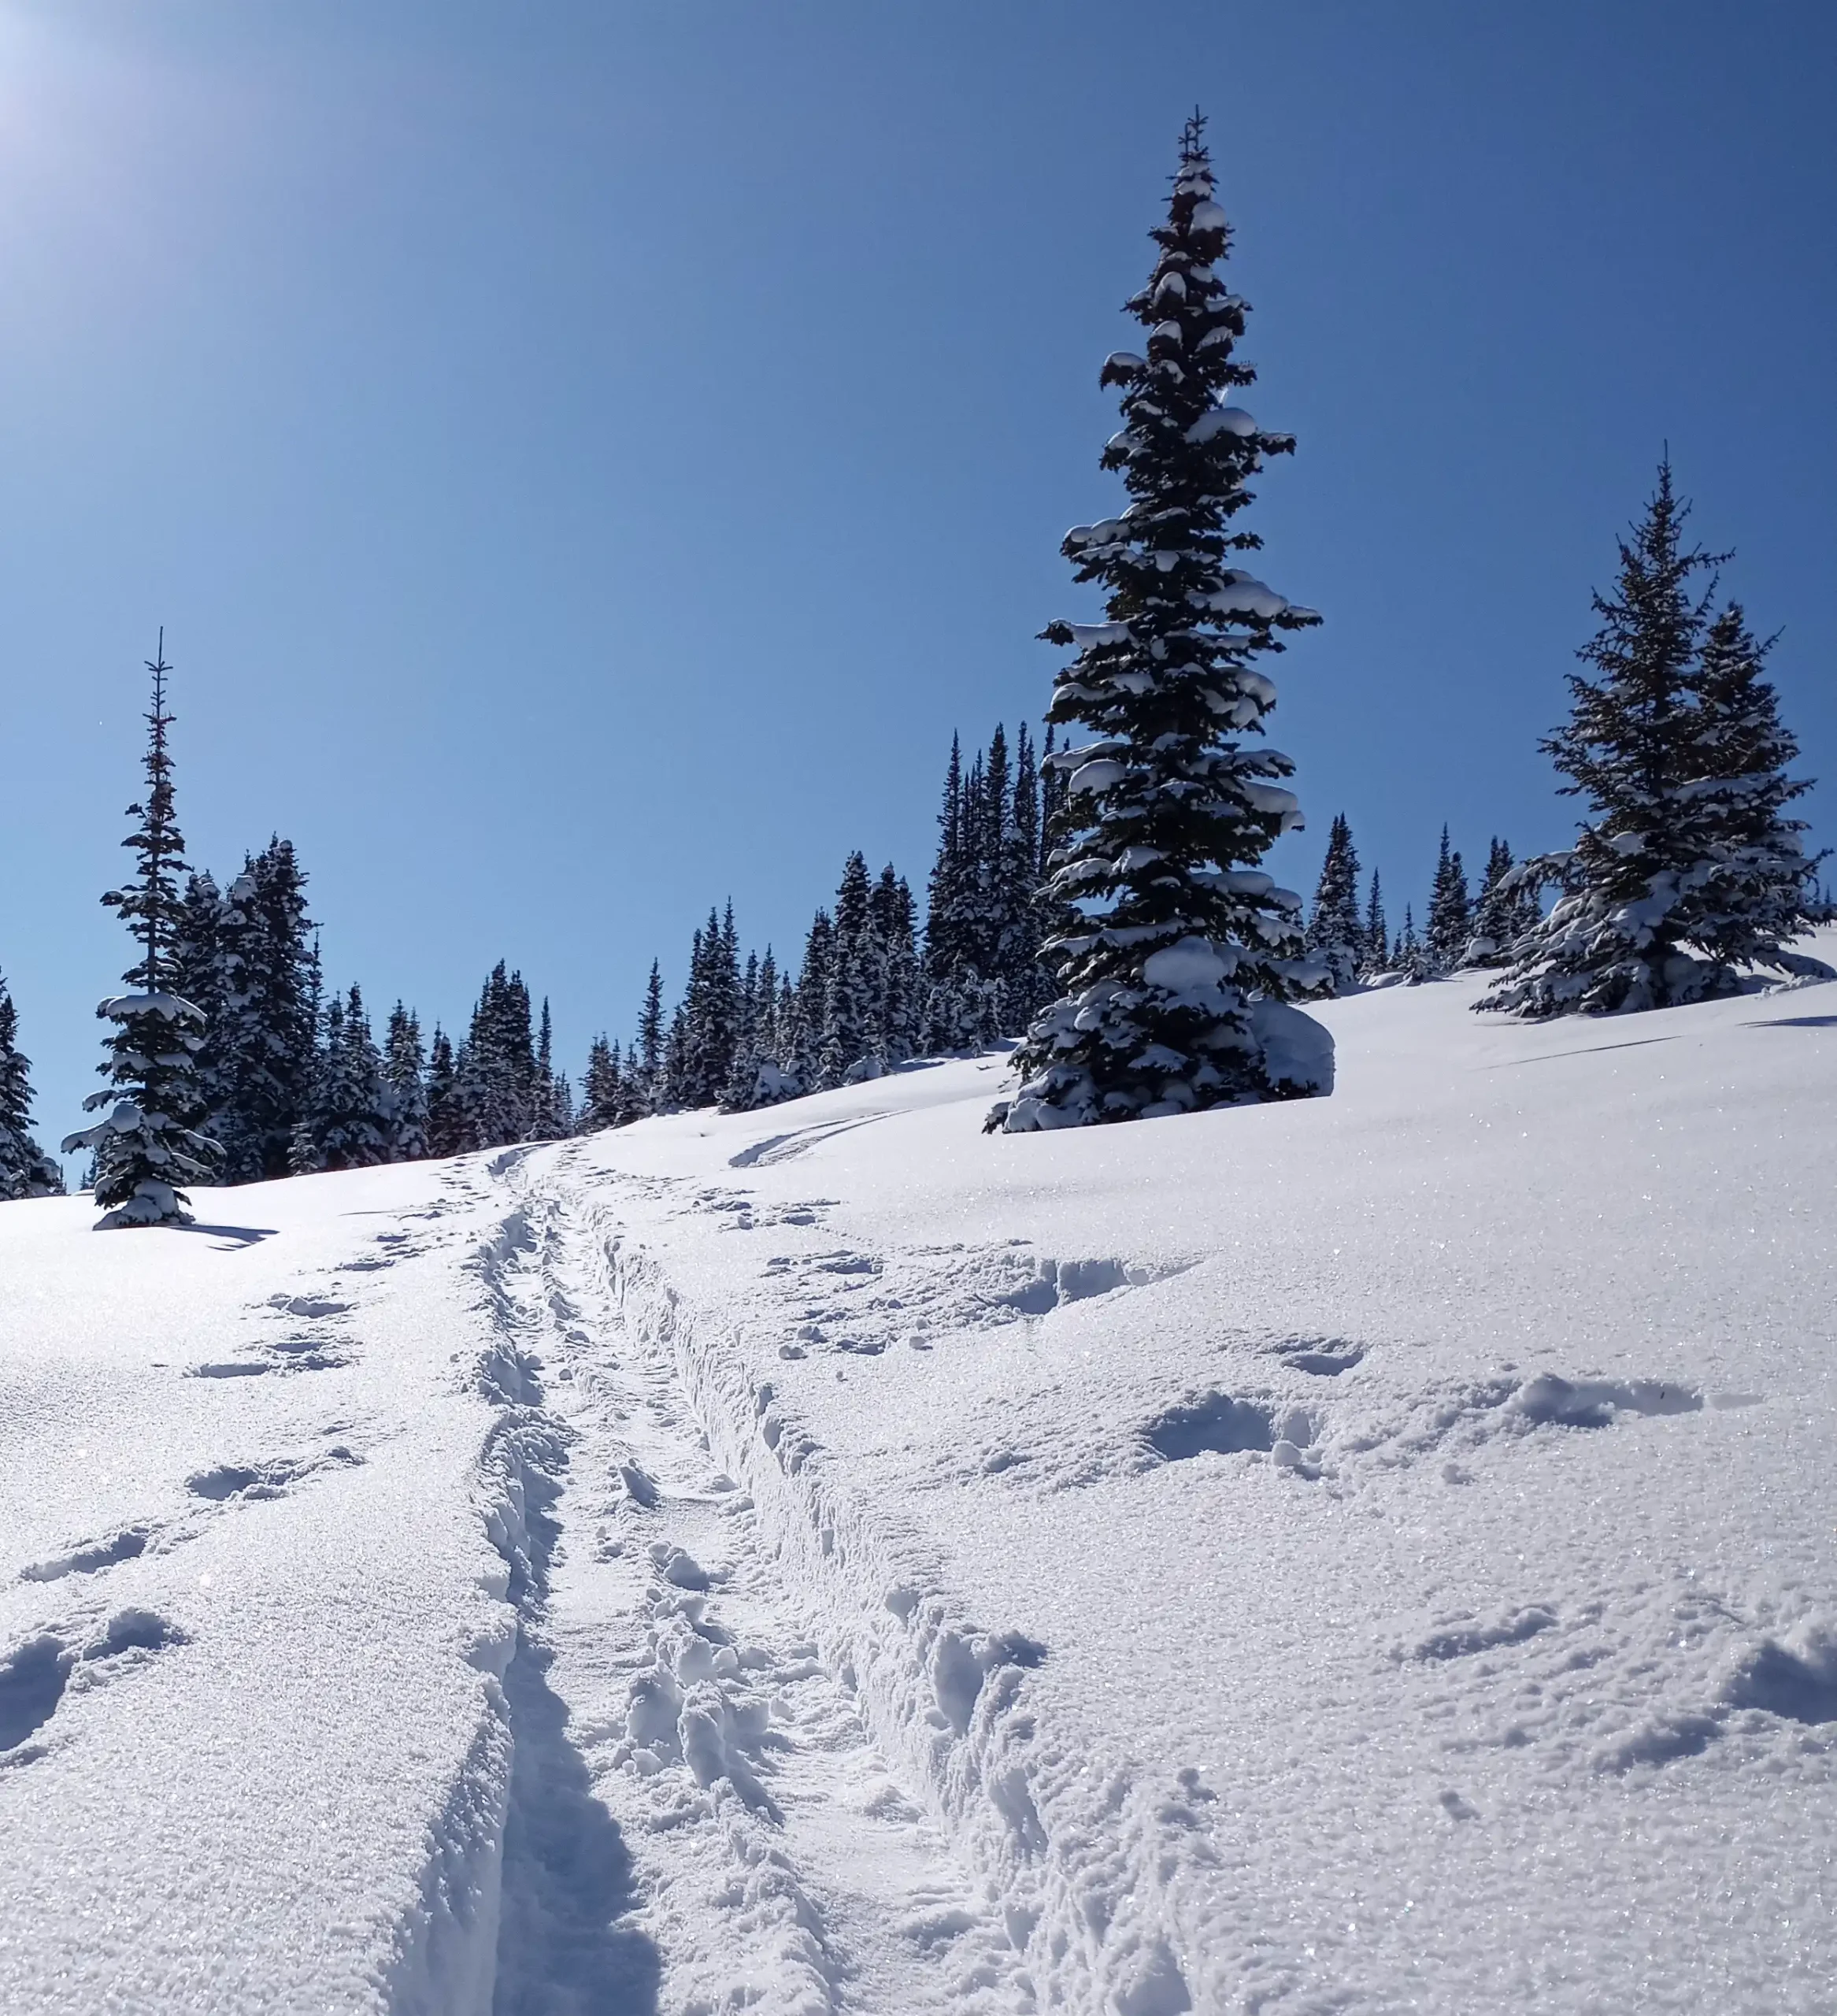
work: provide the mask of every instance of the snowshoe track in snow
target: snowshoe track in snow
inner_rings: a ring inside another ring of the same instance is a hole
[[[710,1455],[709,1435],[667,1352],[635,1337],[621,1319],[606,1264],[605,1228],[589,1225],[563,1182],[524,1198],[483,1269],[506,1348],[487,1371],[524,1459],[513,1488],[521,1509],[504,1544],[524,1618],[504,1680],[516,1743],[494,2008],[503,2016],[646,2005],[660,1970],[664,2008],[701,2013],[738,2007],[814,2016],[829,2011],[1023,2011],[1031,1999],[1005,1929],[867,1732],[850,1670],[835,1667],[751,1501]],[[592,1999],[599,1980],[617,1981],[631,2000]],[[961,1688],[971,1707],[983,1677],[979,1667]],[[536,1470],[528,1462],[531,1437],[546,1437]]]

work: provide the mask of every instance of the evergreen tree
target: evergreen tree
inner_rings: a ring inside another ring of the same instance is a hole
[[[998,976],[1002,983],[1010,1032],[1023,1031],[1055,992],[1040,962],[1043,914],[1039,899],[1042,844],[1039,769],[1024,722],[1017,732],[1012,804],[1004,870],[1003,929]]]
[[[431,1151],[427,1065],[417,1017],[398,1000],[390,1014],[383,1055],[383,1074],[389,1112],[389,1158],[397,1162],[424,1159]]]
[[[965,828],[961,747],[958,737],[954,734],[939,819],[939,835],[938,850],[928,887],[928,908],[924,971],[928,988],[935,988],[966,962],[962,923],[972,876]]]
[[[342,1000],[335,995],[323,1009],[320,1038],[315,1043],[313,1064],[305,1106],[293,1128],[289,1147],[289,1173],[298,1176],[320,1173],[326,1169],[320,1137],[321,1132],[343,1106],[341,1090],[344,1006]]]
[[[595,1038],[591,1046],[583,1084],[583,1099],[578,1131],[587,1134],[622,1125],[625,1110],[625,1088],[616,1051],[603,1034]]]
[[[138,940],[139,954],[124,976],[138,991],[101,1002],[98,1015],[117,1025],[102,1072],[109,1084],[84,1102],[87,1111],[111,1107],[108,1118],[65,1140],[64,1153],[89,1150],[94,1158],[96,1203],[105,1210],[98,1229],[190,1223],[189,1201],[179,1185],[209,1180],[217,1166],[217,1144],[202,1130],[208,1114],[196,1067],[205,1028],[201,1011],[173,990],[173,949],[185,918],[179,876],[186,872],[183,839],[176,822],[168,732],[174,718],[166,711],[162,629],[156,660],[146,665],[153,680],[145,800],[128,810],[139,823],[124,844],[138,857],[134,878],[102,899],[120,913]]]
[[[819,1058],[825,1032],[827,1003],[835,941],[835,925],[827,909],[818,909],[806,935],[804,954],[797,984],[797,1024],[791,1065],[802,1092],[816,1090],[819,1083]]]
[[[1448,827],[1444,824],[1433,884],[1424,950],[1431,973],[1439,976],[1451,972],[1462,961],[1472,931],[1471,900],[1460,853],[1450,849]]]
[[[660,967],[654,960],[648,979],[633,1051],[633,1067],[627,1077],[635,1087],[637,1102],[643,1114],[654,1114],[664,1110],[664,1055],[665,1036]]]
[[[532,1141],[566,1140],[574,1132],[573,1092],[565,1073],[557,1073],[554,1068],[552,1024],[550,1002],[545,996],[541,1007],[531,1098],[531,1119],[526,1138]]]
[[[1394,950],[1397,969],[1403,973],[1412,985],[1421,984],[1432,976],[1428,952],[1415,928],[1411,906],[1406,904],[1403,927]]]
[[[730,1071],[720,1100],[724,1111],[745,1111],[759,1102],[760,1079],[769,1035],[769,1011],[762,1014],[761,1006],[761,964],[757,954],[750,952],[739,980],[735,1037]]]
[[[315,1073],[320,1012],[318,957],[305,895],[306,878],[291,843],[275,836],[261,854],[246,859],[243,871],[224,892],[217,927],[224,976],[220,1032],[206,1043],[206,1054],[216,1059],[220,1096],[214,1101],[213,1131],[224,1145],[223,1180],[239,1184],[283,1176],[290,1168],[293,1129],[304,1114]]]
[[[1011,771],[1004,724],[997,723],[985,758],[979,753],[976,765],[974,828],[976,897],[971,964],[980,976],[992,982],[1003,981],[1013,959],[1009,942],[1017,898],[1012,884],[1012,835]]]
[[[1726,991],[1736,984],[1736,972],[1761,965],[1806,973],[1822,965],[1787,951],[1787,942],[1820,920],[1822,902],[1815,883],[1820,855],[1807,858],[1801,840],[1807,823],[1784,815],[1786,806],[1809,788],[1809,780],[1789,779],[1785,771],[1798,754],[1797,743],[1780,721],[1776,691],[1761,675],[1768,643],[1755,643],[1739,605],[1730,604],[1707,631],[1693,680],[1697,703],[1693,725],[1692,808],[1709,868],[1700,884],[1687,893],[1685,936],[1713,964],[1709,991]]]
[[[1290,452],[1293,437],[1266,432],[1224,395],[1254,383],[1254,372],[1234,354],[1246,312],[1219,274],[1230,239],[1196,115],[1187,124],[1156,269],[1128,308],[1147,328],[1146,356],[1118,352],[1103,367],[1102,382],[1122,387],[1124,427],[1104,450],[1104,466],[1122,471],[1132,502],[1124,516],[1070,532],[1062,547],[1082,580],[1106,585],[1106,621],[1092,625],[1055,622],[1043,634],[1079,654],[1057,678],[1050,718],[1086,724],[1098,739],[1054,759],[1069,776],[1052,888],[1083,917],[1057,941],[1065,996],[1037,1019],[1017,1061],[1024,1079],[1020,1095],[991,1117],[1011,1130],[1124,1120],[1330,1089],[1331,1039],[1290,1003],[1325,992],[1327,975],[1306,956],[1298,898],[1277,888],[1257,864],[1277,837],[1301,824],[1288,757],[1257,743],[1276,691],[1255,662],[1282,647],[1280,635],[1319,621],[1228,561],[1259,546],[1257,535],[1231,528],[1265,456]]]
[[[729,1106],[731,1110],[748,1110],[779,1102],[809,1089],[807,1081],[794,1077],[789,1061],[794,1054],[809,1051],[811,1045],[800,1036],[800,1006],[797,991],[788,975],[780,976],[772,947],[769,945],[759,965],[756,989],[757,1004],[749,1078],[738,1062]]]
[[[665,1043],[662,1084],[662,1104],[659,1110],[680,1110],[686,1102],[685,1091],[690,1063],[689,1019],[686,1003],[679,1003],[672,1013]]]
[[[431,1156],[442,1158],[461,1153],[465,1146],[466,1117],[464,1097],[452,1041],[437,1024],[431,1043],[427,1084],[428,1123],[428,1152]]]
[[[1675,498],[1668,460],[1643,517],[1620,543],[1616,592],[1592,598],[1602,626],[1578,654],[1598,676],[1570,674],[1571,719],[1540,745],[1591,810],[1572,850],[1533,863],[1534,870],[1559,881],[1564,891],[1547,917],[1520,939],[1502,983],[1476,1005],[1539,1020],[1566,1013],[1609,1013],[1672,1005],[1714,990],[1717,969],[1685,950],[1694,899],[1715,870],[1714,849],[1698,808],[1696,784],[1702,765],[1692,683],[1713,590],[1694,597],[1692,580],[1725,558],[1682,545],[1688,507]]]
[[[195,1056],[194,1074],[203,1113],[203,1129],[220,1142],[216,1177],[224,1178],[220,1121],[233,1099],[233,1086],[225,1043],[228,978],[224,927],[226,906],[216,880],[206,870],[188,875],[172,943],[171,991],[192,1004],[202,1016],[203,1040]]]
[[[832,944],[827,977],[818,1062],[818,1084],[826,1088],[838,1086],[858,1076],[878,1076],[885,1065],[877,1054],[880,1018],[874,984],[874,944],[872,928],[870,889],[864,858],[857,850],[848,857],[837,894]]]
[[[875,1053],[887,1066],[905,1062],[915,1054],[918,1040],[918,987],[915,908],[910,889],[890,862],[883,869],[869,896],[869,928],[877,1024]]]
[[[61,1195],[65,1186],[57,1163],[41,1149],[29,1130],[32,1098],[29,1082],[30,1063],[17,1047],[17,1014],[3,977],[0,975],[0,1202]]]
[[[737,946],[730,902],[723,918],[711,909],[706,928],[695,935],[683,1004],[683,1023],[674,1102],[692,1108],[717,1104],[727,1090],[733,1071],[739,1021],[739,978]]]
[[[1039,899],[1041,793],[1030,743],[1023,732],[1011,765],[1004,727],[998,724],[986,754],[979,753],[964,774],[960,740],[954,736],[941,813],[939,851],[931,877],[924,955],[914,989],[913,1042],[932,1051],[974,1048],[1024,1023],[1049,991],[1039,961],[1043,917]]]
[[[468,1036],[457,1059],[457,1073],[465,1118],[463,1146],[472,1150],[506,1145],[528,1139],[534,1114],[536,1069],[528,991],[519,973],[509,972],[501,960],[487,980],[473,1014]]]
[[[774,951],[769,943],[760,962],[755,991],[754,1045],[761,1061],[776,1065],[780,1058],[780,977]]]
[[[1514,878],[1515,862],[1510,848],[1505,840],[1495,836],[1491,841],[1487,865],[1480,893],[1473,908],[1471,932],[1460,963],[1468,969],[1504,965],[1525,921],[1524,892]]]
[[[1393,951],[1389,936],[1379,873],[1374,869],[1361,932],[1361,977],[1368,980],[1391,970]]]
[[[1307,948],[1326,965],[1335,995],[1350,992],[1358,981],[1365,931],[1360,917],[1357,889],[1359,865],[1349,823],[1343,813],[1335,816],[1306,934]]]
[[[393,1103],[384,1080],[383,1067],[357,985],[343,1001],[335,996],[327,1006],[317,1070],[306,1113],[294,1130],[291,1162],[296,1174],[372,1167],[390,1161]]]

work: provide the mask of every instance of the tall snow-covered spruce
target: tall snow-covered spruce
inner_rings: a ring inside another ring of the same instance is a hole
[[[189,1201],[180,1185],[210,1180],[217,1162],[217,1145],[202,1129],[207,1108],[197,1062],[204,1039],[204,1016],[174,986],[176,951],[187,921],[183,888],[184,843],[176,819],[165,691],[162,630],[157,658],[146,665],[153,680],[145,801],[128,809],[139,823],[123,844],[139,856],[134,879],[102,899],[128,921],[141,950],[124,976],[138,991],[103,1000],[97,1014],[116,1025],[102,1071],[109,1084],[83,1102],[87,1110],[110,1108],[106,1119],[64,1141],[65,1154],[87,1151],[95,1158],[94,1200],[103,1210],[98,1230],[190,1223]]]
[[[1689,906],[1691,939],[1711,961],[1719,991],[1725,991],[1735,969],[1768,965],[1805,974],[1820,963],[1786,951],[1787,943],[1817,921],[1821,907],[1813,888],[1821,854],[1807,855],[1802,839],[1808,824],[1786,815],[1786,806],[1810,788],[1809,780],[1787,776],[1786,767],[1798,757],[1797,743],[1780,720],[1776,690],[1761,674],[1771,640],[1756,643],[1739,604],[1731,603],[1709,624],[1696,666],[1693,795],[1714,864]]]
[[[1740,968],[1765,965],[1806,976],[1830,976],[1828,966],[1789,950],[1785,941],[1814,921],[1809,884],[1815,865],[1799,852],[1799,823],[1780,817],[1783,806],[1802,789],[1783,770],[1794,754],[1738,607],[1711,623],[1714,585],[1699,595],[1692,584],[1726,558],[1683,546],[1688,506],[1676,497],[1667,461],[1643,517],[1620,546],[1615,592],[1593,598],[1602,626],[1579,654],[1598,676],[1571,675],[1572,717],[1541,745],[1590,810],[1572,850],[1527,863],[1520,876],[1557,880],[1563,891],[1549,915],[1520,936],[1499,986],[1474,1006],[1539,1020],[1568,1013],[1608,1014],[1673,1006],[1735,990]]]
[[[1094,730],[1095,739],[1050,758],[1067,778],[1045,898],[1071,914],[1044,954],[1057,961],[1062,995],[1036,1018],[1017,1058],[1022,1088],[988,1122],[1013,1132],[1147,1117],[1331,1091],[1333,1044],[1326,1030],[1291,1004],[1330,992],[1327,968],[1306,951],[1299,896],[1279,888],[1257,865],[1276,839],[1302,824],[1287,757],[1257,740],[1276,695],[1256,661],[1283,647],[1280,636],[1320,621],[1230,561],[1261,547],[1257,534],[1233,527],[1265,457],[1292,450],[1293,437],[1265,431],[1229,395],[1254,382],[1254,371],[1234,355],[1247,309],[1220,276],[1229,235],[1197,114],[1185,127],[1166,224],[1151,234],[1161,253],[1147,284],[1127,306],[1147,329],[1146,354],[1119,351],[1106,361],[1101,382],[1121,387],[1124,425],[1105,448],[1102,465],[1123,472],[1131,502],[1120,517],[1070,531],[1061,548],[1081,580],[1106,587],[1105,622],[1053,622],[1043,635],[1078,654],[1057,676],[1047,719]]]

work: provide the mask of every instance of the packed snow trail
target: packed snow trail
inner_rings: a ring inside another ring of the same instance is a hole
[[[195,1231],[95,1235],[80,1199],[0,1206],[0,2003],[23,2016],[114,2008],[168,2016],[725,2016],[728,2010],[1242,2016],[1717,2010],[1719,2016],[1828,2016],[1837,1848],[1837,1584],[1830,1555],[1830,1451],[1837,1436],[1837,988],[1739,999],[1612,1023],[1531,1027],[1476,1019],[1466,980],[1330,1003],[1343,1076],[1333,1099],[1054,1137],[983,1137],[1001,1058],[928,1065],[761,1114],[684,1114],[572,1143],[203,1194]]]
[[[761,1535],[754,1505],[719,1468],[669,1359],[633,1336],[621,1321],[607,1266],[606,1234],[585,1212],[568,1151],[543,1151],[509,1173],[526,1195],[521,1236],[507,1244],[491,1285],[522,1376],[521,1395],[565,1429],[549,1443],[558,1491],[526,1514],[534,1566],[518,1652],[506,1677],[519,1755],[513,1773],[495,1999],[496,2016],[542,2016],[654,2006],[661,1964],[672,2011],[745,2006],[769,2016],[1026,2010],[1032,2003],[1005,1933],[867,1736],[846,1674],[830,1670],[812,1635],[814,1621]]]

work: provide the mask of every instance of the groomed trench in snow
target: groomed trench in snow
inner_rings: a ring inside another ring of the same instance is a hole
[[[919,1550],[904,1551],[849,1490],[836,1467],[780,1410],[772,1382],[754,1378],[718,1316],[695,1314],[671,1285],[665,1268],[633,1243],[609,1211],[589,1206],[587,1218],[611,1293],[635,1340],[666,1354],[719,1462],[751,1497],[786,1582],[806,1606],[825,1663],[843,1678],[873,1736],[907,1786],[943,1825],[987,1891],[1006,1936],[1048,2005],[1134,2016],[1172,2016],[1192,2005],[1179,1964],[1157,1929],[1166,1917],[1158,1879],[1191,1857],[1191,1813],[1120,1772],[1097,1776],[1057,1755],[1043,1766],[1024,1682],[1047,1654],[1021,1632],[990,1629],[939,1592]]]

